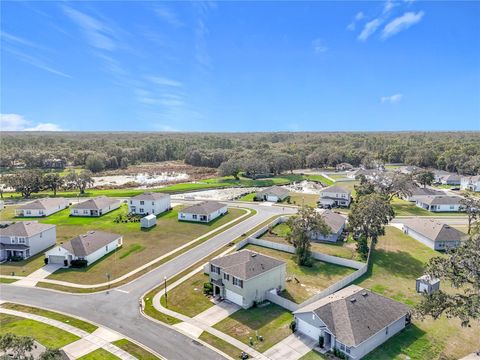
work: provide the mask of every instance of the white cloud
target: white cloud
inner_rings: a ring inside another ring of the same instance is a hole
[[[0,130],[3,131],[64,131],[61,127],[53,123],[42,123],[32,124],[32,121],[25,119],[22,115],[16,114],[0,114]]]
[[[179,20],[175,13],[171,11],[171,10],[164,6],[160,6],[156,8],[155,7],[155,11],[156,15],[166,22],[175,27],[179,27],[184,26],[183,22]]]
[[[389,103],[391,104],[400,102],[403,98],[403,94],[399,93],[389,96],[384,96],[380,98],[381,103]]]
[[[366,41],[378,28],[381,24],[383,22],[378,18],[376,18],[366,23],[361,33],[359,34],[358,39],[362,41]]]
[[[158,85],[164,86],[177,87],[181,87],[183,86],[181,82],[167,78],[159,76],[147,76],[147,79],[152,82]]]
[[[318,54],[326,52],[328,49],[324,40],[319,38],[312,41],[312,46],[315,53]]]
[[[361,12],[358,12],[355,16],[355,20],[358,21],[362,20],[365,16],[363,12],[359,11]]]
[[[384,28],[382,32],[382,39],[386,39],[402,31],[407,29],[413,25],[421,21],[424,15],[424,11],[420,11],[416,13],[412,12],[407,12],[388,23]]]
[[[384,5],[383,12],[383,14],[388,14],[397,4],[395,3],[391,0],[387,0]]]
[[[355,16],[353,21],[347,26],[347,30],[352,31],[354,31],[356,28],[356,24],[359,20],[360,21],[365,18],[365,17],[364,13],[360,11]]]

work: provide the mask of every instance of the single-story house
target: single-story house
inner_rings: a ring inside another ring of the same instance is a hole
[[[351,191],[340,186],[331,186],[320,191],[320,195],[319,204],[323,207],[349,207],[351,200]]]
[[[144,215],[152,214],[157,215],[171,209],[171,202],[170,195],[156,192],[146,192],[131,198],[128,203],[128,209],[129,213]]]
[[[476,192],[480,192],[480,175],[475,175],[477,176],[466,176],[462,177],[460,187],[463,190],[468,190]]]
[[[323,298],[294,311],[294,315],[298,331],[316,340],[323,336],[323,347],[327,350],[336,348],[349,359],[360,359],[403,329],[410,322],[409,308],[403,304],[355,285],[351,285],[329,296]]]
[[[457,247],[466,236],[466,234],[451,226],[437,221],[433,219],[421,218],[417,217],[412,219],[405,220],[403,227],[403,232],[408,235],[427,246],[435,250],[444,250]]]
[[[444,191],[439,190],[425,187],[421,187],[414,185],[413,185],[410,190],[410,194],[402,197],[404,200],[412,202],[416,202],[416,201],[419,196],[438,195],[446,195]]]
[[[346,222],[346,218],[338,213],[333,212],[329,210],[319,210],[323,219],[324,219],[325,223],[330,227],[331,231],[328,235],[324,235],[316,232],[310,234],[311,239],[314,241],[320,241],[337,242],[339,238],[343,232],[345,228]]]
[[[445,195],[428,195],[424,196],[416,196],[416,206],[432,212],[457,212],[462,211],[462,205],[461,203],[462,197],[457,196]]]
[[[3,261],[13,257],[26,259],[43,251],[56,243],[56,226],[54,225],[40,223],[36,221],[22,221],[8,224],[4,227],[0,228],[0,261]]]
[[[450,185],[454,186],[462,184],[461,183],[461,176],[457,174],[449,174],[441,179],[441,183],[446,185]]]
[[[424,293],[431,294],[434,292],[438,291],[440,288],[440,280],[431,276],[427,274],[416,279],[416,292],[419,293]]]
[[[183,209],[179,211],[178,216],[178,220],[184,221],[188,221],[201,222],[207,223],[227,213],[227,205],[214,201],[205,201]]]
[[[365,178],[369,179],[373,179],[380,175],[384,171],[380,169],[358,169],[354,171],[347,174],[347,177],[352,179],[356,179],[361,175],[365,176]]]
[[[102,231],[95,230],[78,236],[65,243],[61,244],[46,252],[45,256],[50,264],[64,264],[65,266],[69,266],[73,260],[87,260],[87,264],[88,266],[107,254],[122,246],[123,242],[123,237],[120,235]]]
[[[44,217],[65,209],[69,206],[69,201],[64,198],[43,198],[18,206],[15,210],[15,215],[18,217]]]
[[[348,171],[353,169],[355,167],[349,163],[344,163],[337,164],[335,168],[337,172],[338,171]]]
[[[205,267],[205,271],[209,276],[209,280],[213,286],[213,295],[230,301],[244,308],[249,308],[256,302],[260,302],[265,300],[267,292],[273,289],[282,290],[285,288],[286,269],[286,262],[249,250],[242,250],[235,253],[216,258],[210,261]]]
[[[91,217],[101,216],[120,207],[120,201],[116,199],[110,198],[105,196],[101,196],[93,199],[90,199],[77,204],[72,205],[70,208],[70,212],[71,216],[93,216]]]
[[[141,227],[142,228],[149,228],[155,226],[157,222],[156,216],[154,214],[150,214],[140,219]]]
[[[255,196],[257,200],[263,201],[278,202],[285,200],[289,195],[289,191],[287,189],[277,186],[273,186],[266,189],[257,192]]]

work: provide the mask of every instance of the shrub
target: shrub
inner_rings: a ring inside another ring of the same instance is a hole
[[[324,347],[324,338],[325,337],[321,336],[319,338],[319,347],[322,348]]]
[[[294,320],[292,320],[289,326],[289,327],[291,330],[293,334],[296,330],[296,321]]]
[[[77,260],[72,260],[70,263],[70,267],[75,268],[82,268],[87,267],[88,263],[88,261],[83,259],[75,259]]]
[[[44,259],[44,264],[47,265],[48,263],[48,259],[46,256]]]
[[[23,259],[23,257],[21,256],[12,256],[7,260],[13,261],[11,262],[16,262],[24,260]]]
[[[213,285],[211,283],[207,282],[203,284],[203,293],[206,295],[213,295]]]

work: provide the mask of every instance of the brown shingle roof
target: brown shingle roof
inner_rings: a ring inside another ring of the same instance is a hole
[[[40,223],[36,221],[21,221],[12,224],[4,228],[0,228],[0,236],[22,236],[29,237],[50,229],[55,227],[55,225],[47,224]]]
[[[121,235],[100,231],[89,231],[88,233],[80,235],[61,245],[60,246],[76,256],[80,257],[84,257],[89,255],[101,248],[107,245],[121,237]]]
[[[45,210],[53,207],[57,207],[59,205],[63,205],[66,203],[68,206],[68,200],[64,198],[43,198],[18,206],[17,209],[24,210],[37,209],[41,210]]]
[[[191,206],[183,209],[179,212],[184,213],[207,215],[213,213],[213,212],[223,208],[227,205],[218,202],[212,201],[206,201]]]
[[[223,269],[223,271],[240,279],[247,280],[277,267],[285,264],[285,262],[250,250],[243,250],[235,253],[211,260],[210,263]]]
[[[76,209],[84,209],[91,210],[89,209],[97,210],[105,208],[106,206],[113,205],[119,203],[119,200],[111,198],[105,196],[101,196],[93,199],[90,199],[86,201],[73,205],[71,208]]]
[[[162,193],[156,192],[146,192],[142,194],[140,194],[131,198],[133,200],[156,200],[164,198],[170,197],[170,195]]]
[[[458,241],[463,239],[467,236],[464,233],[444,223],[439,222],[433,219],[418,218],[405,220],[404,225],[418,233],[434,241]]]

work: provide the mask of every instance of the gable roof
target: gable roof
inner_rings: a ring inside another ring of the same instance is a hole
[[[90,199],[77,204],[72,205],[71,208],[76,209],[86,209],[88,210],[92,209],[97,210],[105,208],[107,206],[116,204],[120,202],[119,200],[111,198],[104,196],[100,196],[93,199]]]
[[[4,228],[0,228],[0,236],[22,236],[29,237],[50,229],[55,227],[55,225],[47,224],[40,223],[36,221],[22,221],[11,224]]]
[[[348,346],[357,346],[384,328],[407,314],[409,310],[407,306],[401,303],[372,292],[355,285],[351,285],[329,296],[312,303],[294,312],[294,314],[301,313],[312,312],[322,320],[330,331],[334,334],[338,341]]]
[[[261,254],[250,250],[242,250],[229,255],[213,259],[210,263],[223,269],[223,271],[240,279],[247,280],[282,265],[286,264],[285,262],[266,255]]]
[[[83,257],[87,256],[91,254],[97,250],[107,245],[121,237],[121,235],[100,231],[89,231],[88,233],[80,235],[61,245],[60,246],[68,251],[78,257]]]
[[[170,198],[170,196],[171,195],[162,193],[156,192],[146,192],[142,194],[140,194],[131,198],[133,200],[157,200],[165,198]]]
[[[336,233],[345,225],[346,221],[345,217],[341,215],[326,209],[327,210],[319,211],[321,215],[325,222],[331,229],[332,233]]]
[[[283,196],[290,194],[289,193],[289,191],[287,189],[277,186],[273,186],[271,187],[257,192],[257,195],[271,195],[269,194],[280,197]]]
[[[418,218],[419,217],[411,219],[405,220],[404,225],[418,233],[434,241],[451,241],[455,240],[457,241],[461,240],[466,237],[466,234],[444,223],[432,219]]]
[[[472,183],[476,183],[480,182],[480,175],[477,175],[473,176],[466,176],[462,177],[462,182]]]
[[[23,210],[27,210],[33,209],[46,210],[53,207],[57,207],[58,205],[62,205],[67,204],[68,206],[68,200],[64,198],[41,198],[43,199],[38,199],[32,202],[31,202],[18,206],[17,209]]]
[[[179,212],[183,213],[196,214],[207,215],[213,213],[213,212],[223,208],[227,206],[226,205],[215,201],[205,201],[200,203],[199,203],[183,209]]]
[[[413,186],[409,189],[410,191],[410,196],[418,196],[437,195],[445,195],[445,193],[444,191],[428,188],[421,187],[417,186]]]
[[[455,205],[460,204],[460,200],[462,200],[462,198],[458,196],[444,195],[427,195],[423,196],[418,196],[416,200],[429,205]]]
[[[322,194],[324,192],[343,193],[351,195],[351,191],[343,187],[339,186],[330,186],[330,187],[323,189],[319,192]]]

